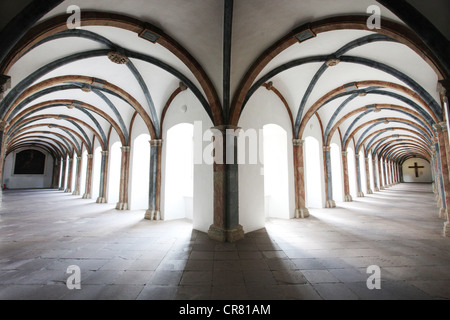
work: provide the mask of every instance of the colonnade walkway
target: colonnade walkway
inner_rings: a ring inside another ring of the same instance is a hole
[[[264,300],[299,299],[450,299],[450,239],[442,237],[444,220],[440,219],[431,184],[400,184],[349,203],[338,203],[335,209],[310,209],[311,217],[303,220],[289,220],[269,219],[264,229],[247,234],[244,240],[234,243],[218,243],[209,239],[206,234],[192,230],[192,224],[188,220],[166,221],[145,221],[143,211],[115,211],[113,205],[98,204],[54,190],[11,190],[4,192],[0,215],[0,299],[173,299],[194,300],[251,299]],[[367,268],[374,265],[380,267],[380,289],[369,290]],[[70,290],[66,285],[75,283],[66,268],[77,265],[81,272],[81,289]]]

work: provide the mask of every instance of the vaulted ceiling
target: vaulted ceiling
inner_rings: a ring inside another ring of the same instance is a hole
[[[371,0],[290,0],[270,1],[266,0],[234,1],[232,28],[224,23],[224,1],[140,0],[127,1],[111,0],[81,0],[76,3],[81,9],[81,29],[68,29],[66,23],[70,1],[63,1],[38,20],[23,36],[2,62],[0,73],[11,77],[11,88],[5,91],[0,106],[1,117],[6,123],[7,146],[9,151],[22,146],[34,144],[52,151],[56,157],[81,152],[84,146],[90,153],[95,140],[106,150],[108,146],[108,136],[116,133],[123,145],[129,145],[131,125],[136,117],[141,117],[153,139],[161,138],[162,117],[175,96],[198,103],[216,125],[228,123],[237,125],[246,105],[272,91],[290,112],[294,136],[301,138],[310,119],[314,116],[321,121],[324,145],[329,145],[333,135],[338,134],[344,147],[354,144],[357,149],[396,154],[400,157],[419,156],[429,159],[435,133],[433,125],[445,120],[440,96],[436,89],[439,80],[446,78],[446,70],[420,37],[394,14],[378,2]],[[365,24],[369,5],[381,7],[382,30],[369,30]],[[231,32],[231,65],[224,63],[224,34]],[[229,122],[221,109],[226,93],[232,98]],[[229,82],[230,92],[223,86],[224,82]],[[223,73],[229,68],[229,80]]]

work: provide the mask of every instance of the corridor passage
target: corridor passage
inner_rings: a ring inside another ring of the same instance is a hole
[[[338,203],[335,209],[310,209],[311,217],[300,220],[269,219],[265,229],[246,234],[246,238],[235,243],[218,243],[208,238],[206,234],[193,230],[189,220],[161,221],[143,220],[143,211],[116,211],[113,205],[101,205],[55,190],[11,190],[4,192],[0,215],[0,299],[203,299],[254,299],[263,300],[306,299],[450,299],[450,239],[442,237],[443,221],[439,216],[431,184],[400,184],[349,203]],[[373,264],[381,269],[381,290],[368,290],[366,282],[370,275],[366,269]],[[81,290],[69,290],[66,284],[72,273],[67,273],[67,268],[74,265],[81,269]]]

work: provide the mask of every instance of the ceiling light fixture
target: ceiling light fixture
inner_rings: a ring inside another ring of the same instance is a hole
[[[356,83],[354,82],[346,84],[344,86],[346,92],[348,92],[358,90],[358,87]]]
[[[295,33],[295,37],[300,43],[310,39],[316,37],[316,35],[312,30],[309,24],[305,30],[305,27],[303,26],[298,28],[293,31]]]
[[[104,87],[106,83],[106,81],[96,78],[93,78],[92,81],[91,86],[93,86],[97,88],[104,88]]]
[[[160,32],[159,30],[155,32],[154,30],[150,30],[150,28],[148,27],[144,27],[144,29],[139,33],[139,37],[144,39],[153,43],[156,43],[161,36],[159,33]],[[155,29],[153,26],[152,29]]]

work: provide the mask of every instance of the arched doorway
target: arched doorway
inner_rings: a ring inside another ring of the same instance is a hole
[[[280,126],[273,124],[268,124],[263,127],[264,171],[264,183],[265,209],[266,217],[272,217],[288,219],[290,217],[289,204],[288,160],[287,139],[287,132]]]
[[[330,153],[332,173],[332,182],[333,200],[341,202],[344,201],[343,181],[342,177],[343,169],[342,171],[341,158],[342,160],[340,148],[337,144],[333,143],[330,146]]]
[[[348,171],[349,181],[349,186],[350,194],[354,200],[357,196],[357,186],[356,182],[357,178],[356,175],[356,171],[355,154],[353,148],[349,147],[347,150]]]
[[[94,152],[93,161],[92,182],[92,192],[91,197],[92,199],[96,199],[99,197],[100,185],[101,163],[101,147],[97,147]]]
[[[108,188],[107,199],[108,203],[115,203],[119,202],[120,179],[121,161],[121,143],[116,141],[110,148],[109,155],[108,184]]]
[[[194,127],[192,124],[182,123],[174,126],[167,131],[166,149],[165,184],[165,198],[163,216],[164,220],[170,220],[187,218],[193,220],[193,189],[194,185],[193,178],[193,139]]]
[[[149,180],[150,158],[150,135],[146,134],[140,134],[134,141],[132,148],[132,156],[131,179],[130,210],[146,210],[149,206]]]
[[[84,195],[86,188],[86,180],[87,162],[87,154],[88,154],[87,150],[82,151],[81,167],[80,186],[80,195]]]
[[[319,142],[315,138],[311,137],[307,137],[305,140],[305,167],[306,189],[306,204],[308,208],[323,208],[323,204],[322,191],[323,188],[321,167],[320,148]]]

